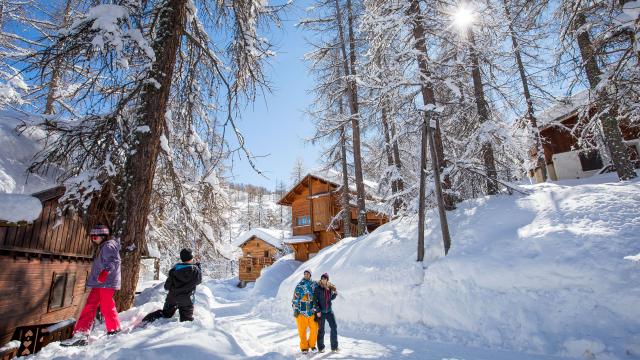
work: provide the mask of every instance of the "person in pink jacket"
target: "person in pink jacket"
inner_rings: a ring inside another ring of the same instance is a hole
[[[117,311],[113,297],[116,290],[120,289],[121,284],[120,255],[120,245],[118,240],[110,237],[109,227],[103,225],[98,225],[90,230],[90,239],[98,247],[87,282],[86,286],[91,289],[85,305],[75,325],[73,338],[61,344],[67,346],[79,346],[86,345],[88,336],[91,330],[97,309],[99,308],[104,318],[107,332],[110,336],[120,332],[120,324]]]

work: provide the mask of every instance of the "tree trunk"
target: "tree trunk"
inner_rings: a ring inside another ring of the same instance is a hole
[[[344,72],[347,77],[347,84],[349,104],[350,108],[354,159],[354,169],[355,175],[358,215],[357,236],[362,235],[366,230],[366,213],[365,194],[362,169],[361,148],[361,141],[359,119],[360,118],[357,88],[355,80],[356,72],[355,68],[356,64],[355,45],[355,41],[353,33],[353,19],[351,7],[351,1],[347,0],[350,50],[349,59],[347,57],[344,32],[342,21],[342,15],[340,7],[339,0],[335,0],[336,12],[336,20],[337,20]]]
[[[584,30],[577,34],[577,40],[589,84],[591,90],[596,92],[596,103],[597,109],[600,114],[599,121],[600,127],[606,146],[602,151],[608,151],[611,160],[621,181],[635,178],[636,174],[632,163],[629,159],[626,147],[624,143],[621,131],[618,125],[616,110],[615,106],[609,98],[606,89],[597,90],[597,87],[601,80],[601,72],[598,65],[596,55],[588,31]],[[584,14],[580,13],[576,17],[574,23],[574,29],[581,29],[586,22],[586,18]]]
[[[55,113],[55,109],[54,108],[55,94],[57,91],[59,86],[59,82],[62,75],[62,71],[63,61],[62,57],[57,57],[54,61],[48,88],[44,114],[50,115]],[[60,28],[65,28],[69,25],[70,19],[71,6],[72,0],[67,0],[63,16],[62,22]],[[60,43],[59,46],[63,46]]]
[[[503,0],[503,2],[508,23],[508,27],[512,43],[514,55],[523,87],[523,91],[527,107],[527,118],[532,129],[532,134],[536,149],[536,167],[540,168],[543,182],[547,180],[547,172],[543,146],[533,107],[533,103],[529,88],[528,81],[519,46],[513,25],[513,21],[509,10],[507,0]]]
[[[351,214],[349,200],[349,187],[348,176],[347,161],[346,138],[346,130],[344,124],[341,129],[341,163],[343,182],[342,181],[341,203],[343,220],[342,218],[343,228],[343,237],[348,237],[352,236],[351,231]],[[342,111],[342,99],[340,102],[341,113]]]
[[[2,33],[4,29],[3,27],[4,23],[4,8],[6,0],[0,0],[0,33]]]
[[[396,131],[395,121],[391,121],[391,133],[393,154],[395,167],[398,174],[397,185],[398,192],[404,192],[404,183],[402,177],[400,176],[402,168],[402,164],[399,149]],[[400,199],[401,205],[402,207],[402,199]]]
[[[187,0],[167,0],[159,13],[159,26],[153,46],[156,58],[152,66],[149,77],[155,79],[160,85],[159,89],[150,83],[146,84],[141,96],[141,101],[137,116],[139,126],[149,126],[150,132],[136,132],[135,141],[132,147],[132,153],[126,164],[126,183],[122,199],[124,207],[119,223],[122,246],[122,286],[116,297],[119,311],[128,310],[133,304],[135,292],[138,279],[141,253],[146,246],[145,231],[150,204],[150,198],[161,137],[163,130],[168,98],[170,94],[174,69],[186,18]]]
[[[444,201],[444,197],[442,195],[442,190],[440,185],[439,170],[439,158],[438,160],[434,136],[434,128],[429,132],[427,128],[426,134],[428,137],[430,154],[432,161],[432,170],[434,174],[435,182],[435,191],[438,204],[439,218],[440,222],[445,256],[447,255],[451,245],[450,235],[447,221]]]
[[[433,111],[429,110],[425,112],[421,130],[422,134],[421,147],[420,186],[419,196],[418,255],[418,261],[423,261],[424,255],[424,236],[426,184],[426,146],[432,147],[431,152],[433,164],[433,169],[434,187],[436,191],[436,198],[439,211],[443,242],[445,245],[445,256],[448,250],[450,242],[445,209],[440,180],[440,175],[439,158],[436,150],[435,141],[428,141],[432,136],[431,118],[433,117]],[[420,74],[421,91],[424,105],[434,107],[436,103],[426,56],[427,52],[425,37],[425,32],[422,21],[419,7],[418,0],[410,0],[410,6],[408,10],[408,14],[411,18],[412,24],[412,31],[415,42],[415,46]]]
[[[470,27],[468,31],[469,49],[469,54],[471,62],[472,77],[474,88],[475,101],[479,118],[480,124],[484,124],[489,118],[489,114],[488,105],[485,98],[483,86],[480,71],[479,61],[473,32]],[[485,171],[488,177],[486,184],[487,192],[490,196],[498,193],[498,186],[496,181],[497,177],[493,148],[489,140],[484,140],[481,150],[481,154],[484,162]]]
[[[386,106],[383,106],[381,117],[383,127],[383,131],[385,139],[385,151],[387,158],[388,171],[393,167],[395,167],[393,154],[392,149],[387,116],[387,111]],[[391,174],[391,181],[392,194],[394,198],[393,205],[394,211],[394,215],[397,214],[400,207],[399,199],[396,196],[397,192],[398,192],[396,179],[395,181],[393,174]]]
[[[427,156],[426,152],[427,138],[427,128],[426,122],[423,121],[421,128],[420,164],[419,189],[418,228],[417,261],[423,262],[424,256],[424,236],[425,220],[426,206],[425,202],[426,192],[426,161]]]
[[[366,230],[366,216],[365,193],[363,174],[362,168],[361,145],[360,125],[359,122],[360,118],[358,98],[357,94],[356,75],[356,66],[357,68],[354,30],[352,5],[351,0],[346,1],[348,16],[349,43],[350,49],[350,75],[353,92],[353,99],[354,103],[358,108],[355,109],[355,117],[352,115],[352,130],[354,154],[354,172],[356,184],[358,215],[358,235],[362,235]]]

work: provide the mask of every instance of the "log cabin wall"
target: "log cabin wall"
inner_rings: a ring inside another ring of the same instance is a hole
[[[300,196],[296,198],[293,202],[292,207],[292,233],[294,236],[299,235],[304,235],[313,233],[310,223],[311,209],[309,201],[306,197],[307,193],[305,190],[304,196]],[[309,225],[298,225],[298,219],[309,215]]]
[[[582,132],[580,127],[584,127],[584,121],[578,124],[579,114],[575,113],[566,117],[567,118],[556,120],[563,126],[557,126],[549,125],[542,128],[540,132],[542,139],[545,160],[547,164],[552,164],[552,155],[575,150],[579,148],[578,140],[577,136]],[[640,138],[640,126],[634,126],[627,121],[623,120],[619,124],[623,139],[627,141]],[[534,162],[536,155],[536,148],[530,149],[530,157]],[[589,116],[595,116],[595,109],[589,110]],[[588,138],[589,142],[595,142],[592,134]],[[634,154],[630,153],[631,157]]]
[[[61,217],[57,217],[58,200],[64,191],[64,188],[55,188],[32,195],[42,200],[43,209],[38,219],[30,224],[22,223],[18,224],[0,223],[0,320],[0,346],[10,340],[16,327],[34,325],[55,323],[73,317],[77,317],[86,297],[85,287],[94,249],[87,237],[86,220],[74,214],[66,213]]]
[[[277,250],[274,246],[268,243],[263,240],[253,236],[250,240],[246,241],[241,247],[243,254],[245,257],[250,255],[257,258],[260,257],[275,257]]]
[[[292,236],[313,234],[317,238],[312,242],[292,244],[295,252],[295,260],[304,261],[308,260],[310,254],[316,253],[322,249],[335,243],[343,236],[341,219],[334,224],[334,229],[327,231],[332,219],[338,214],[341,208],[340,200],[341,196],[340,192],[336,192],[338,185],[315,177],[309,174],[303,179],[281,200],[282,204],[292,207]],[[387,216],[371,212],[366,214],[368,231],[372,231],[380,225],[388,221]],[[355,228],[353,221],[357,218],[357,208],[352,206],[350,210],[352,222],[350,225],[353,235]],[[368,201],[372,200],[371,196],[367,196]]]
[[[277,249],[272,245],[254,236],[253,236],[241,246],[243,252],[243,256],[239,262],[239,280],[245,282],[255,281],[260,275],[262,269],[271,265],[275,260]]]
[[[85,287],[87,277],[91,267],[91,261],[78,259],[71,260],[45,257],[31,258],[20,256],[0,255],[0,263],[2,267],[0,274],[0,327],[0,344],[4,344],[11,340],[16,328],[25,326],[56,323],[66,319],[73,318],[77,319],[88,294]]]

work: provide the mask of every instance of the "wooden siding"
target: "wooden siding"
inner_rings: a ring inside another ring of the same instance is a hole
[[[87,223],[84,218],[67,211],[58,217],[58,200],[65,189],[58,187],[34,194],[42,203],[42,213],[32,224],[23,223],[15,224],[4,222],[0,224],[0,344],[4,344],[11,339],[17,327],[52,324],[70,318],[77,318],[88,294],[85,290],[86,279],[90,270],[94,247],[87,236]],[[64,284],[64,288],[59,295],[63,296],[59,307],[50,307],[51,290],[55,275],[68,279]],[[71,294],[67,289],[75,277]]]
[[[552,164],[552,158],[554,154],[562,153],[579,149],[578,138],[574,135],[578,135],[582,132],[581,130],[584,126],[584,122],[578,123],[578,114],[574,114],[561,121],[563,127],[549,125],[543,128],[540,132],[543,142],[544,157],[547,164]],[[640,127],[629,125],[627,121],[621,121],[619,125],[624,140],[632,140],[640,137]],[[535,161],[536,152],[536,148],[530,148],[530,158]],[[589,134],[587,139],[594,143],[593,134]],[[590,112],[590,116],[594,116],[595,112],[592,108]]]
[[[269,252],[269,257],[275,257],[277,250],[274,246],[263,240],[254,236],[247,241],[240,247],[243,252],[243,256],[245,257],[250,255],[257,258],[264,257],[265,250]]]
[[[336,214],[332,213],[331,200],[331,196],[324,196],[313,199],[313,212],[314,216],[313,231],[325,231],[330,224],[332,218]]]
[[[302,195],[295,199],[292,205],[292,232],[294,236],[299,235],[311,234],[313,231],[310,225],[306,226],[298,226],[296,221],[298,217],[303,216],[311,216],[311,210],[310,203],[308,199],[306,199],[307,195],[306,193]]]
[[[315,241],[307,243],[291,244],[295,252],[295,259],[299,261],[305,261],[309,259],[309,254],[316,253],[322,249],[337,242],[342,235],[342,221],[336,221],[335,228],[327,231],[332,219],[340,212],[340,193],[335,191],[338,186],[308,175],[304,180],[295,186],[281,203],[292,206],[292,236],[313,234],[317,237]],[[378,226],[387,222],[388,217],[372,212],[366,214],[368,231],[372,231]],[[310,216],[311,225],[297,226],[297,219],[304,216]],[[352,224],[350,224],[353,234],[355,227],[353,223],[357,218],[357,209],[352,206],[351,211]]]
[[[335,244],[337,241],[335,234],[332,232],[328,232],[324,231],[319,233],[319,235],[318,240],[320,249],[322,249],[331,245]]]
[[[257,237],[254,236],[240,246],[243,252],[243,256],[239,260],[239,280],[244,282],[255,281],[260,275],[262,269],[274,263],[277,249],[272,245]]]
[[[57,217],[57,198],[44,201],[41,216],[31,224],[11,225],[0,225],[0,250],[9,250],[19,252],[46,254],[92,258],[93,247],[87,236],[84,220],[75,214],[66,213],[61,217]]]
[[[272,265],[275,260],[272,258],[266,258],[242,257],[239,261],[239,280],[242,281],[249,282],[254,281],[260,276],[262,269]]]
[[[58,322],[72,317],[77,319],[88,294],[85,290],[86,279],[91,267],[91,262],[87,260],[69,260],[46,257],[38,258],[31,258],[6,255],[0,255],[0,318],[0,345],[10,341],[16,327],[40,324],[49,324]],[[75,274],[75,282],[71,304],[67,306],[53,310],[49,310],[50,291],[55,273],[62,273]]]

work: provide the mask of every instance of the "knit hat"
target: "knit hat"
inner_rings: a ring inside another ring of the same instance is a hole
[[[303,273],[309,273],[309,275],[312,275],[311,271],[307,269],[303,271],[305,272]]]
[[[186,249],[182,249],[180,253],[180,258],[182,262],[186,262],[191,260],[193,259],[193,255],[191,250],[184,248]]]
[[[95,225],[90,231],[90,236],[94,235],[109,236],[109,228],[105,225]]]
[[[329,280],[329,275],[327,273],[324,273],[321,275],[321,279],[325,279]]]

